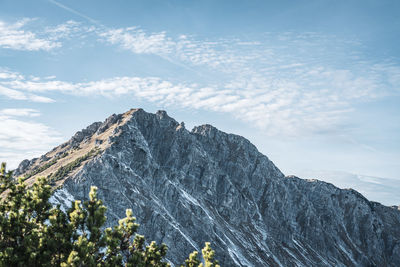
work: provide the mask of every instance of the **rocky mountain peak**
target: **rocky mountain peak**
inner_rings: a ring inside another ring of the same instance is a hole
[[[204,125],[194,127],[192,130],[192,133],[198,134],[203,136],[207,136],[211,138],[214,138],[215,136],[219,131],[218,129],[213,126],[208,124],[204,124]]]
[[[39,176],[48,176],[60,190],[55,192],[54,198],[61,203],[66,199],[86,199],[91,184],[97,186],[99,195],[107,207],[108,224],[114,224],[125,215],[125,209],[131,208],[141,224],[140,231],[147,239],[166,243],[169,247],[168,256],[174,264],[182,262],[185,256],[194,249],[199,250],[206,241],[211,241],[223,266],[400,266],[400,211],[368,200],[354,190],[342,190],[328,183],[301,179],[294,176],[286,177],[273,163],[245,138],[237,135],[225,133],[210,125],[197,126],[191,131],[186,130],[183,123],[179,123],[162,111],[152,114],[140,109],[133,109],[123,114],[110,116],[102,123],[95,123],[75,135],[67,142],[47,153],[39,159],[21,162],[18,174],[23,175],[30,181]]]
[[[157,116],[161,119],[167,118],[168,119],[172,119],[172,118],[168,116],[166,111],[164,110],[158,110],[156,113]]]

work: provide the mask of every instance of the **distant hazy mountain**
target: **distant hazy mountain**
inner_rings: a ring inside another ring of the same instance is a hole
[[[340,188],[352,188],[356,190],[372,201],[376,201],[389,206],[393,205],[400,206],[400,180],[394,179],[382,178],[363,175],[358,175],[345,172],[337,171],[311,170],[297,172],[297,175],[303,178],[317,179],[331,183]]]
[[[139,109],[133,109],[123,114],[110,116],[105,122],[97,122],[76,133],[70,140],[37,159],[23,161],[15,174],[27,177],[27,183],[31,184],[37,176],[48,176],[55,186],[62,187],[54,194],[53,201],[63,203],[71,199],[83,199],[87,197],[91,185],[97,185],[99,197],[103,199],[107,209],[108,224],[116,224],[118,219],[125,216],[125,209],[132,208],[140,224],[140,233],[146,236],[146,240],[155,240],[169,245],[168,257],[174,264],[181,263],[189,252],[200,249],[206,241],[210,241],[215,249],[217,257],[224,266],[400,266],[400,210],[369,201],[355,190],[342,190],[328,183],[316,180],[305,180],[292,176],[285,176],[273,163],[245,138],[223,132],[210,125],[199,126],[190,131],[162,111],[152,114]]]

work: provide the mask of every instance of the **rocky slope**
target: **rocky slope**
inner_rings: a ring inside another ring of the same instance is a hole
[[[222,132],[210,125],[197,126],[191,131],[186,130],[184,124],[176,122],[163,111],[151,114],[139,109],[133,109],[124,114],[111,116],[104,123],[95,123],[78,133],[70,140],[38,159],[22,162],[15,174],[25,176],[30,183],[38,176],[48,176],[56,186],[62,187],[54,196],[55,201],[63,202],[67,199],[82,199],[87,197],[91,184],[99,187],[99,194],[108,208],[108,223],[112,224],[125,215],[125,209],[132,208],[141,226],[140,231],[147,239],[166,243],[169,247],[168,257],[174,263],[180,263],[189,252],[200,249],[206,241],[211,241],[223,266],[400,266],[400,212],[398,208],[388,207],[369,201],[356,191],[339,189],[331,184],[315,180],[304,180],[293,176],[287,177],[265,156],[258,152],[255,146],[243,137]]]

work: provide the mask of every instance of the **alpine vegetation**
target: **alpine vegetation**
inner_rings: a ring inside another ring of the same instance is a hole
[[[53,190],[45,178],[38,178],[32,187],[27,187],[22,178],[14,179],[11,172],[6,172],[4,162],[0,170],[0,192],[1,196],[0,205],[0,266],[60,266],[64,267],[87,266],[143,266],[167,267],[171,265],[164,259],[168,248],[165,244],[159,245],[154,241],[149,244],[145,241],[144,236],[137,234],[138,225],[131,209],[126,209],[126,217],[120,220],[117,226],[104,228],[106,208],[97,196],[97,187],[91,187],[88,200],[84,201],[75,200],[70,209],[65,214],[59,206],[53,207],[49,201]],[[219,267],[218,262],[214,258],[214,252],[207,242],[202,252],[204,265],[208,267]],[[192,267],[204,266],[198,257],[198,251],[192,253],[182,266]]]

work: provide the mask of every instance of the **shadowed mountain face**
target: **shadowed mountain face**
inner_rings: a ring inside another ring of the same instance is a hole
[[[95,123],[78,133],[69,141],[38,159],[23,162],[16,171],[17,176],[31,174],[28,183],[38,176],[48,176],[62,189],[55,193],[53,200],[59,203],[71,198],[82,199],[87,197],[91,184],[99,187],[99,196],[107,207],[108,224],[114,224],[125,215],[125,209],[132,208],[140,224],[140,231],[147,239],[166,243],[169,247],[168,257],[174,264],[181,263],[191,251],[200,249],[206,241],[210,241],[222,266],[400,266],[400,210],[369,201],[356,191],[339,189],[331,184],[315,180],[304,180],[293,176],[285,177],[275,165],[245,138],[222,132],[209,125],[199,126],[190,131],[162,111],[152,114],[136,109],[120,115],[113,115],[103,123]],[[68,171],[57,174],[60,168]],[[80,164],[73,164],[81,157]],[[65,168],[68,164],[76,167]],[[96,153],[87,153],[95,149]]]

